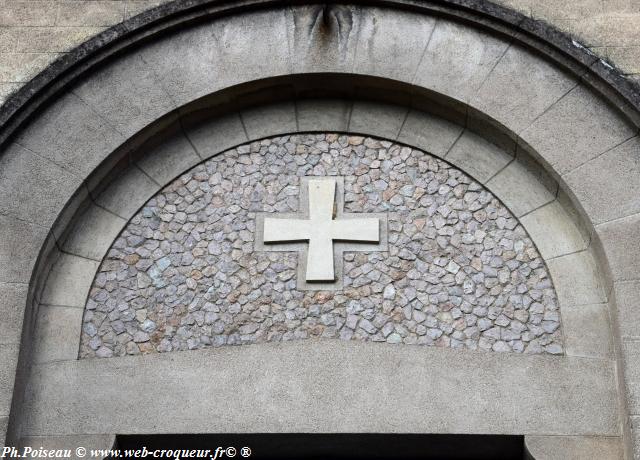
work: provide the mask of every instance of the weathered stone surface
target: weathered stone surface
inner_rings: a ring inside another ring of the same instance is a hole
[[[305,131],[314,131],[319,130],[343,132],[348,130],[348,122],[352,106],[352,102],[338,99],[304,99],[296,102],[298,125],[299,130]]]
[[[123,57],[105,67],[100,73],[93,77],[85,80],[72,91],[90,106],[113,127],[127,138],[131,136],[149,124],[177,107],[157,80],[153,71],[141,58],[140,53],[134,53]]]
[[[601,304],[607,301],[604,292],[593,256],[589,251],[582,251],[577,253],[567,255],[548,260],[547,264],[555,285],[560,303],[563,308],[570,305],[578,305]]]
[[[502,200],[517,217],[522,216],[554,200],[556,191],[549,188],[548,180],[542,179],[536,176],[528,162],[519,158],[512,162],[487,182],[486,186]]]
[[[29,283],[31,278],[33,268],[38,256],[39,250],[45,242],[48,233],[46,229],[38,225],[33,224],[10,217],[0,215],[0,227],[3,233],[3,238],[0,239],[0,282],[12,282]]]
[[[8,344],[4,345],[0,345],[0,362],[2,362],[2,366],[0,369],[0,416],[9,415],[13,392],[16,369],[18,361],[19,344]]]
[[[627,401],[629,413],[632,415],[640,414],[640,342],[633,340],[625,340],[622,344],[622,357],[625,373],[625,378],[627,393]]]
[[[542,256],[547,259],[580,251],[586,249],[587,244],[573,219],[558,201],[554,201],[522,217],[521,221],[536,243],[536,245]]]
[[[113,244],[99,270],[86,305],[81,355],[85,357],[160,352],[226,345],[322,337],[530,353],[561,353],[560,322],[555,292],[543,262],[522,226],[497,199],[462,172],[423,152],[378,139],[334,134],[280,136],[244,145],[209,160],[182,175],[144,205]],[[299,210],[301,176],[343,176],[345,213],[388,213],[388,254],[377,251],[344,254],[343,288],[336,291],[304,291],[296,289],[298,254],[255,251],[257,213],[294,213]]]
[[[150,176],[159,184],[167,184],[179,174],[184,171],[194,166],[202,160],[188,140],[179,130],[168,138],[162,140],[159,144],[145,148],[146,152],[144,156],[136,162],[140,169]]]
[[[196,350],[189,352],[53,363],[35,368],[26,395],[24,432],[34,434],[56,434],[88,432],[230,432],[234,430],[246,432],[442,432],[584,435],[620,436],[615,362],[586,358],[535,356],[489,353],[357,342],[310,340],[254,346]],[[225,417],[210,417],[221,407],[225,407]],[[357,385],[345,385],[355,376],[364,376]],[[327,388],[341,389],[327,395]],[[550,395],[553,388],[563,389]],[[151,402],[163,400],[161,406]],[[87,392],[89,387],[100,391]]]
[[[39,308],[35,335],[34,333],[35,341],[34,362],[41,363],[63,360],[73,360],[77,359],[78,353],[78,338],[82,324],[82,308],[74,307],[51,306],[41,305]]]
[[[124,219],[92,203],[89,208],[76,220],[72,226],[69,234],[62,244],[62,248],[66,252],[98,261],[100,262],[113,241],[126,223]]]
[[[461,134],[463,127],[440,118],[417,110],[410,110],[398,136],[398,142],[400,142],[420,148],[429,153],[441,158],[445,156],[451,147]]]
[[[623,445],[621,437],[590,436],[529,436],[525,436],[525,443],[527,448],[536,460],[581,460],[589,458],[605,460],[618,460],[623,458]]]
[[[485,183],[500,171],[510,162],[514,160],[514,157],[495,145],[490,143],[479,136],[466,130],[456,142],[446,156],[446,160],[457,166],[481,183]]]
[[[606,358],[613,356],[613,345],[611,341],[611,328],[609,318],[609,306],[605,304],[594,304],[590,305],[562,305],[562,312],[563,335],[565,343],[566,354],[570,356],[585,356]]]
[[[536,151],[561,174],[568,172],[631,137],[638,131],[631,126],[612,108],[602,99],[598,97],[591,91],[580,85],[572,90],[519,134],[529,145],[535,145]]]
[[[132,217],[137,210],[156,192],[162,187],[136,167],[131,167],[122,173],[105,189],[95,198],[96,203],[119,216],[127,220]]]
[[[295,103],[291,102],[285,103],[263,106],[243,111],[241,115],[247,134],[250,139],[254,139],[269,136],[277,135],[297,131]]]
[[[623,281],[614,283],[615,303],[617,308],[618,318],[618,326],[620,330],[620,335],[624,338],[640,338],[640,281]]]
[[[0,193],[3,199],[0,203],[1,214],[9,214],[27,222],[33,222],[45,227],[51,226],[64,205],[81,185],[81,179],[34,153],[13,143],[0,155]]]
[[[19,344],[21,336],[24,313],[27,303],[28,283],[4,283],[0,282],[0,291],[3,295],[0,299],[0,317],[3,319],[0,322],[0,345],[11,344]]]
[[[611,274],[614,280],[630,280],[638,278],[638,262],[640,259],[640,246],[637,241],[640,241],[640,215],[635,215],[625,218],[619,219],[596,226],[596,232],[599,237],[610,267]]]
[[[541,114],[570,90],[578,84],[575,80],[552,65],[540,59],[532,53],[517,45],[512,45],[504,54],[471,101],[472,106],[503,124],[517,134],[532,123]]]
[[[381,76],[411,83],[415,76],[430,35],[436,22],[435,18],[399,11],[393,15],[388,14],[388,10],[376,8],[363,9],[358,40],[358,48],[355,57],[354,72],[360,74]],[[394,56],[393,60],[388,57]]]
[[[41,303],[49,305],[82,307],[86,304],[89,291],[95,273],[99,265],[98,262],[72,255],[62,253],[56,261],[50,271],[45,289],[42,294]]]
[[[640,166],[638,159],[638,152],[640,152],[640,138],[635,137],[575,169],[563,176],[564,178],[594,224],[601,223],[638,213],[640,212]],[[602,173],[606,170],[607,174]]]
[[[407,107],[389,105],[382,106],[379,104],[359,101],[354,103],[350,119],[349,127],[349,131],[357,133],[370,132],[375,132],[378,136],[393,140],[397,138],[408,111]]]
[[[248,141],[240,116],[236,113],[198,123],[185,126],[186,135],[194,147],[201,158],[206,159],[223,151]]]
[[[98,115],[84,102],[77,96],[71,93],[61,98],[54,104],[43,111],[36,120],[17,136],[18,143],[54,163],[62,168],[83,176],[87,175],[118,146],[124,141],[124,137]]]
[[[507,48],[509,43],[479,31],[455,23],[446,21],[439,21],[435,27],[415,78],[415,84],[428,88],[463,102],[467,102],[494,67]]]

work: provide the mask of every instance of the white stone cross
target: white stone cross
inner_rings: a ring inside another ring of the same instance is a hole
[[[336,185],[335,179],[328,180],[308,180],[309,212],[309,219],[277,218],[264,218],[264,226],[263,239],[264,243],[275,243],[307,241],[308,245],[306,271],[306,281],[335,281],[333,241],[363,242],[376,243],[380,241],[379,218],[361,218],[335,219],[334,209]]]

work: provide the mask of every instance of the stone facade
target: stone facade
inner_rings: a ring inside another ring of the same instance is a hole
[[[518,220],[484,187],[454,167],[419,150],[377,139],[333,134],[281,136],[241,146],[198,165],[166,187],[136,214],[113,244],[96,275],[85,310],[80,356],[85,358],[194,349],[204,347],[313,338],[326,338],[426,345],[505,352],[562,354],[563,350],[557,298],[545,264]],[[301,177],[306,176],[344,176],[345,213],[388,213],[388,252],[347,252],[344,256],[344,289],[337,291],[303,291],[296,289],[298,255],[294,252],[256,252],[256,213],[290,213],[298,211]]]

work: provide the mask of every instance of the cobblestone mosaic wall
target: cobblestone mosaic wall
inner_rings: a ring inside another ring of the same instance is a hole
[[[524,353],[563,353],[557,298],[543,260],[520,224],[492,194],[459,170],[423,152],[384,141],[362,137],[328,134],[285,136],[245,145],[209,160],[181,176],[145,205],[117,238],[98,271],[85,309],[80,357],[102,357],[193,349],[205,347],[315,338],[334,338]],[[346,253],[343,291],[301,291],[296,289],[297,253],[255,252],[255,212],[296,212],[302,176],[345,176],[345,212],[388,212],[389,252]]]

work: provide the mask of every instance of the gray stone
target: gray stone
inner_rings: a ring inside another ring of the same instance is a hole
[[[546,259],[552,258],[584,250],[587,246],[587,242],[584,239],[577,225],[572,218],[558,201],[554,201],[522,217],[521,222],[531,236],[542,256]]]
[[[519,135],[529,145],[535,146],[536,151],[561,174],[566,173],[633,136],[636,131],[602,99],[597,96],[590,90],[581,85],[571,91],[537,119]]]
[[[43,363],[62,360],[76,360],[78,356],[78,340],[82,323],[83,309],[75,307],[69,307],[49,306],[41,305],[38,310],[38,315],[35,335],[34,362],[39,363]]]
[[[413,83],[448,96],[462,102],[467,102],[494,67],[507,48],[509,43],[482,32],[453,22],[440,20],[436,25]]]
[[[157,80],[153,71],[142,59],[140,53],[133,53],[124,56],[110,63],[90,78],[85,79],[71,91],[76,94],[114,128],[125,137],[130,137],[151,123],[177,107]]]
[[[563,176],[577,200],[595,225],[634,214],[640,213],[640,202],[637,198],[640,194],[640,164],[637,160],[638,151],[640,151],[640,139],[635,137],[571,171]]]
[[[589,458],[605,460],[617,460],[623,458],[623,445],[621,437],[590,436],[550,436],[528,435],[525,438],[525,444],[528,451],[536,460],[581,460]]]
[[[87,300],[87,296],[96,271],[99,266],[98,262],[69,254],[62,253],[53,266],[48,276],[47,283],[41,297],[41,302],[47,305],[84,307]]]
[[[20,344],[24,313],[27,306],[28,283],[4,283],[0,282],[0,291],[1,295],[0,306],[0,317],[3,319],[0,322],[0,345],[9,344]]]
[[[561,308],[572,305],[578,305],[601,304],[607,301],[606,299],[594,259],[589,251],[584,251],[574,254],[570,254],[552,259],[546,262],[552,277],[560,303]]]
[[[64,96],[53,105],[48,108],[17,137],[17,142],[32,151],[49,160],[62,168],[82,176],[86,176],[124,141],[124,137],[98,115],[85,103],[77,96],[71,93]]]
[[[136,161],[139,168],[160,184],[166,184],[185,171],[198,164],[201,160],[197,153],[192,146],[181,132],[176,132],[169,138],[163,139],[160,144],[152,147],[144,148],[145,153],[144,157]]]
[[[398,141],[414,146],[443,159],[451,147],[461,134],[463,127],[440,118],[417,110],[410,110],[398,136]]]
[[[48,233],[46,228],[7,216],[0,215],[0,227],[2,230],[2,238],[0,238],[0,282],[11,282],[30,283],[32,272],[40,250],[43,246]]]
[[[105,189],[94,199],[96,203],[126,220],[127,220],[150,198],[160,189],[160,185],[155,182],[140,170],[136,167],[130,167],[122,173]]]
[[[640,337],[640,309],[638,307],[640,296],[640,281],[622,281],[614,283],[615,303],[617,310],[618,326],[620,330],[620,336],[623,338],[636,338]]]
[[[357,133],[368,133],[375,132],[377,136],[393,140],[397,138],[408,111],[406,107],[388,105],[384,107],[374,103],[356,101],[353,106],[348,130]]]
[[[98,261],[101,261],[112,243],[127,222],[125,220],[109,212],[98,206],[91,204],[89,208],[76,220],[71,229],[69,234],[62,244],[63,251]]]
[[[150,355],[56,363],[36,367],[28,387],[23,428],[23,433],[59,435],[81,431],[92,432],[227,432],[241,426],[245,432],[262,432],[292,426],[303,432],[407,432],[407,426],[413,432],[453,432],[503,432],[620,436],[615,365],[612,361],[583,358],[556,358],[502,354],[370,343],[318,340],[310,340],[242,347],[232,347]],[[139,400],[140,388],[145,388],[148,400],[163,399],[160,417],[157,405],[130,403]],[[343,384],[354,375],[368,375],[356,386]],[[221,403],[226,407],[225,418],[209,416]],[[394,397],[372,399],[363,395],[383,394],[394,387]],[[317,398],[332,388],[341,388],[334,398]],[[550,397],[549,388],[563,388]],[[86,417],[86,406],[91,406],[92,416]],[[495,375],[500,375],[501,385],[495,385]],[[242,385],[227,385],[231,381],[243,381]],[[191,402],[200,406],[200,411],[193,411]],[[413,391],[421,387],[430,388],[428,392]],[[442,401],[447,401],[448,410],[442,411]],[[256,411],[264,417],[247,417]],[[469,369],[473,369],[473,379],[469,379]],[[486,401],[503,401],[487,405]]]
[[[241,114],[242,119],[248,135],[252,139],[258,139],[263,137],[289,133],[297,130],[295,105],[292,103],[281,103],[283,104],[270,105],[243,111]]]
[[[422,15],[399,11],[395,14],[389,15],[387,9],[367,8],[362,10],[358,40],[358,48],[355,56],[354,73],[366,75],[373,75],[412,83],[425,48],[426,42],[425,38],[430,36],[436,22],[434,18]],[[394,59],[388,58],[394,55]]]
[[[638,276],[638,260],[640,260],[640,246],[638,243],[640,236],[640,215],[635,215],[620,219],[596,226],[596,233],[599,238],[606,257],[611,275],[614,280],[625,280],[636,279]]]
[[[529,162],[518,159],[512,162],[487,182],[486,186],[501,199],[514,214],[519,217],[554,200],[556,189],[551,190],[547,187],[546,183],[534,175],[531,170],[532,166]]]
[[[223,151],[248,141],[239,114],[235,113],[229,115],[198,123],[196,123],[185,126],[186,135],[197,150],[198,154],[204,159],[209,158]]]
[[[51,226],[64,206],[82,184],[81,178],[67,171],[38,155],[15,144],[11,144],[0,156],[0,193],[4,199],[0,202],[0,211],[4,214],[9,214],[27,222],[34,222],[46,228]]]
[[[562,305],[563,332],[565,341],[566,354],[572,356],[609,357],[613,356],[613,345],[611,341],[611,327],[609,323],[609,308],[607,304],[596,304],[592,305]]]
[[[577,81],[557,67],[539,58],[529,51],[520,46],[514,44],[509,47],[483,83],[471,101],[472,106],[505,126],[517,134],[527,127],[539,116],[559,99],[577,85]]]
[[[348,130],[348,122],[352,106],[352,102],[338,99],[304,99],[296,101],[298,127],[300,131],[316,131],[321,130],[329,132],[333,131],[338,132],[344,132]]]
[[[466,130],[456,142],[446,156],[446,160],[452,163],[481,183],[486,182],[513,160],[513,157],[495,145],[488,142],[479,136]]]

